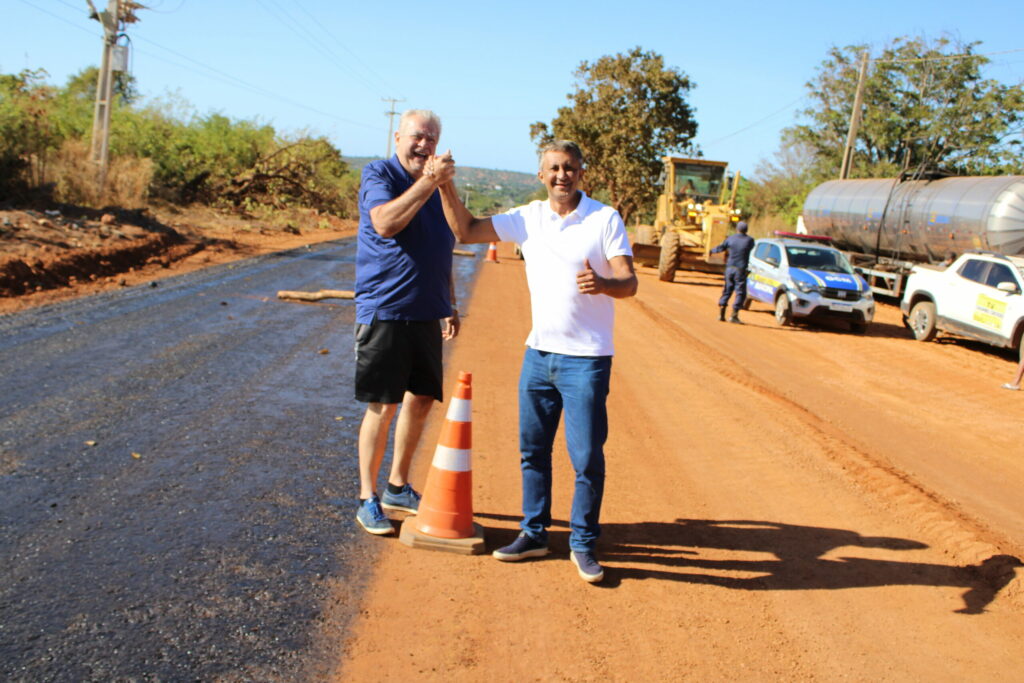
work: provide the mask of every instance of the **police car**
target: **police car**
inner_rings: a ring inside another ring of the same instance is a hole
[[[797,319],[832,318],[846,320],[852,332],[862,333],[873,319],[875,306],[871,291],[864,279],[855,272],[844,255],[838,250],[828,245],[828,238],[782,233],[777,233],[778,237],[757,239],[749,261],[746,307],[754,299],[774,306],[776,323],[787,326]]]

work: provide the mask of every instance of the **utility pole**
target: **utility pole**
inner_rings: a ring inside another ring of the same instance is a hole
[[[385,158],[390,158],[391,154],[391,144],[393,136],[393,123],[394,117],[398,112],[395,110],[394,105],[399,102],[404,102],[404,99],[386,98],[382,98],[382,101],[389,102],[391,106],[390,110],[384,113],[389,116],[389,132],[387,138],[387,152]]]
[[[116,42],[119,23],[119,0],[108,0],[107,9],[103,12],[96,12],[90,0],[89,4],[95,18],[101,22],[104,30],[102,58],[97,83],[91,150],[91,160],[99,165],[98,185],[101,193],[105,183],[108,166],[109,133],[113,90],[113,53]]]
[[[858,80],[850,122],[847,140],[840,171],[840,179],[847,179],[852,164],[852,158],[856,140],[857,130],[860,122],[861,114],[863,93],[868,63],[868,52],[866,49],[862,54]]]
[[[108,154],[111,116],[113,101],[113,72],[118,71],[127,72],[127,49],[123,46],[116,46],[120,25],[137,22],[136,10],[146,8],[135,0],[108,0],[106,11],[98,12],[91,0],[86,0],[91,12],[90,17],[100,22],[104,31],[101,65],[98,74],[91,151],[91,160],[99,165],[98,187],[101,193],[105,184],[109,159]]]

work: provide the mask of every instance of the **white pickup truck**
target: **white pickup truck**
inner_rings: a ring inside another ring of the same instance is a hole
[[[1024,346],[1021,341],[1024,330],[1024,258],[1006,256],[989,252],[966,252],[947,268],[928,266],[915,266],[908,277],[901,304],[904,321],[918,340],[929,341],[940,331],[974,339],[999,347],[1017,349],[1024,358]]]

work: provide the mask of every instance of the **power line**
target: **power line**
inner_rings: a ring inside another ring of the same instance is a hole
[[[98,34],[84,27],[56,14],[31,3],[26,0],[19,0],[24,4],[36,10],[46,14],[62,22],[73,26],[77,29],[85,32],[94,37],[99,37],[100,34]],[[79,8],[73,6],[68,3],[58,0],[61,3],[79,10]]]
[[[146,6],[147,11],[148,11],[160,14],[173,14],[181,10],[187,0],[179,0],[178,6],[171,10],[165,10],[157,9],[158,5],[154,6],[153,1],[149,0]]]
[[[383,85],[388,85],[387,81],[374,71],[371,67],[361,60],[357,54],[351,50],[328,29],[326,22],[320,21],[309,12],[299,0],[292,0],[293,3],[301,9],[320,30],[332,41],[339,46],[346,52],[359,64],[365,69],[372,78]]]
[[[371,130],[379,130],[379,127],[355,121],[322,111],[303,103],[292,100],[284,96],[257,86],[199,61],[147,38],[136,36],[134,40],[144,42],[168,52],[182,59],[192,63],[212,73],[203,73],[173,60],[136,47],[137,52],[201,76],[297,107],[340,122]],[[67,19],[25,0],[19,0],[23,3],[58,20],[73,26],[95,37],[97,34]],[[79,9],[63,0],[57,1],[74,9]]]
[[[344,72],[351,76],[363,86],[376,95],[377,91],[372,84],[343,64],[339,57],[332,52],[326,44],[313,34],[289,13],[287,9],[272,0],[266,0],[272,4],[272,8],[262,0],[256,0],[262,7],[284,25],[302,41],[311,47]]]
[[[194,69],[148,51],[136,48],[138,52],[173,65],[204,77],[234,86],[248,91],[257,94],[342,122],[371,130],[379,130],[378,127],[344,118],[315,108],[303,103],[292,100],[273,91],[269,91],[205,64],[148,39],[136,36],[136,40],[143,41],[168,52],[208,70],[213,73],[203,73]]]
[[[705,144],[704,146],[710,146],[716,144],[733,137],[748,130],[773,117],[790,109],[800,103],[804,99],[804,95],[800,97],[776,111],[738,130],[727,135]]]

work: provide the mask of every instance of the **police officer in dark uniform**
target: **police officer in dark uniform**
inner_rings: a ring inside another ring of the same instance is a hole
[[[710,253],[718,253],[724,251],[728,251],[725,274],[725,281],[722,295],[719,301],[719,320],[724,321],[730,295],[735,292],[733,303],[733,313],[728,322],[741,323],[738,313],[746,297],[746,281],[749,257],[754,245],[754,239],[746,234],[748,227],[746,221],[741,221],[736,224],[736,232],[728,237],[720,244],[712,249]]]

